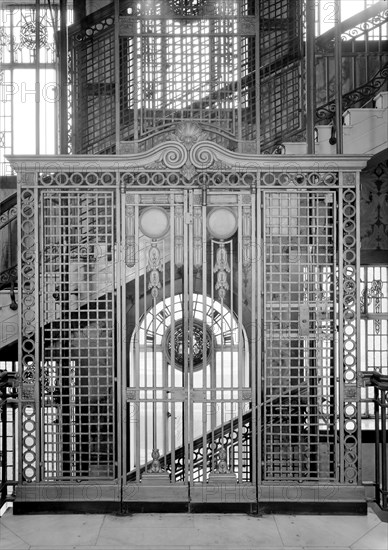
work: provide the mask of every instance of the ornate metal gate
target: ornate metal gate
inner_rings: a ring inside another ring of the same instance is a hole
[[[127,297],[126,318],[123,324],[127,338],[124,351],[128,362],[126,398],[128,402],[128,429],[124,445],[127,477],[123,500],[188,500],[197,501],[225,499],[224,487],[228,486],[234,499],[241,500],[247,493],[254,500],[256,492],[246,493],[247,487],[255,487],[256,479],[255,344],[254,335],[256,303],[254,284],[256,274],[251,252],[255,249],[255,197],[250,191],[223,193],[208,190],[204,189],[179,190],[161,193],[135,190],[127,192],[125,206],[127,273],[123,282]],[[136,176],[138,181],[155,177],[143,173]]]
[[[359,478],[359,399],[357,334],[359,321],[358,244],[358,173],[366,160],[339,156],[335,167],[326,157],[298,158],[236,154],[211,141],[196,123],[179,123],[168,141],[144,153],[95,157],[93,166],[88,157],[29,158],[13,159],[20,171],[19,199],[20,329],[20,477],[17,506],[56,501],[64,503],[90,501],[90,497],[134,509],[140,503],[241,504],[252,506],[297,500],[301,502],[341,501],[350,507],[365,500]]]

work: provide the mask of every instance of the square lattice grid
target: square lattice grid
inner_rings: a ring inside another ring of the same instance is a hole
[[[335,238],[334,197],[331,192],[308,193],[304,192],[272,192],[265,195],[265,209],[264,234],[266,255],[264,276],[266,281],[265,304],[265,361],[263,379],[264,391],[264,478],[268,480],[293,479],[332,479],[335,474],[335,421],[336,417],[335,358],[334,338],[335,324],[334,296],[335,290],[335,261],[334,246]]]
[[[114,476],[114,322],[115,310],[113,294],[114,271],[112,251],[114,239],[113,220],[113,195],[108,192],[93,192],[47,193],[42,196],[41,222],[42,226],[42,313],[44,317],[44,328],[42,332],[42,347],[41,398],[44,405],[43,414],[44,478],[108,478]]]

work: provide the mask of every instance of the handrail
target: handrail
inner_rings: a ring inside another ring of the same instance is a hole
[[[387,18],[388,14],[388,9],[387,2],[384,0],[379,2],[341,22],[339,26],[341,35],[345,34],[346,32],[351,31],[359,25],[363,25],[363,31],[367,32],[381,25],[381,20],[374,19],[383,12]],[[320,36],[316,38],[316,47],[325,49],[334,39],[336,31],[335,27],[333,27]],[[372,20],[370,28],[365,26],[369,20]],[[357,36],[350,36],[354,39]]]
[[[207,447],[216,440],[220,438],[220,437],[223,432],[223,438],[227,437],[231,430],[230,430],[231,422],[229,421],[219,426],[213,431],[208,431],[206,439]],[[164,466],[169,467],[171,466],[172,458],[172,452],[168,452],[165,456],[160,457],[160,461]],[[193,452],[203,448],[203,436],[201,435],[193,441],[193,447],[192,445]],[[184,455],[184,446],[180,446],[175,451],[175,460],[179,465],[179,460],[183,459]],[[244,425],[251,420],[252,411],[250,410],[242,416],[242,422]],[[134,481],[136,478],[136,470],[130,471],[127,476],[127,481]],[[151,465],[152,461],[149,461],[140,468],[140,474],[144,473]],[[237,416],[233,421],[232,426],[234,430],[238,425],[239,418]],[[229,431],[225,431],[225,424],[229,430]],[[179,474],[179,467],[176,473]],[[207,458],[209,458],[209,453],[207,453]]]
[[[7,225],[16,218],[17,214],[17,208],[16,210],[17,201],[17,197],[16,193],[3,200],[0,204],[0,230]]]
[[[17,309],[17,304],[15,298],[15,286],[17,283],[17,265],[11,265],[2,266],[2,270],[0,273],[0,290],[9,289],[10,291],[11,302],[10,307],[13,311]],[[0,203],[0,230],[6,230],[4,229],[17,219],[17,196],[15,192],[14,194],[8,197]],[[12,246],[11,239],[8,232],[6,239],[7,246]]]
[[[387,81],[388,77],[388,61],[366,82],[348,92],[343,94],[342,99],[342,104],[343,112],[355,106],[362,107],[369,103]],[[367,32],[388,22],[388,7],[386,1],[382,1],[375,4],[363,11],[347,19],[340,24],[340,30],[341,34],[350,33],[351,39],[355,40],[360,35],[351,33],[357,25],[362,25],[361,31]],[[336,103],[334,98],[316,108],[315,115],[315,123],[329,123],[335,118]],[[292,140],[298,141],[303,140],[303,134],[305,131],[305,125],[303,127],[291,132],[283,131],[282,136],[262,145],[264,150],[275,149],[271,152],[279,152],[279,140],[283,141]],[[316,47],[322,51],[326,50],[330,46],[335,34],[334,27],[316,39]]]
[[[4,199],[0,204],[0,216],[4,213],[9,210],[17,204],[17,193],[15,193]]]
[[[357,88],[343,95],[342,100],[343,112],[351,108],[355,105],[363,106],[370,102],[377,93],[388,80],[388,61],[370,80]],[[335,116],[335,101],[334,99],[316,108],[315,114],[315,123],[329,123]],[[304,140],[303,135],[306,129],[304,127],[292,132],[283,132],[281,138],[281,142],[291,140],[300,141]],[[275,153],[282,146],[277,139],[263,144],[263,152]],[[299,137],[300,139],[294,139]]]
[[[232,421],[228,421],[213,430],[208,432],[206,438],[206,448],[207,446],[206,458],[209,463],[214,455],[213,445],[218,441],[225,443],[226,438],[228,441],[228,447],[233,447],[236,443],[232,435],[231,435],[238,426],[239,421],[239,417],[235,417]],[[292,403],[292,399],[294,394],[298,397],[308,392],[306,382],[294,387],[288,392],[273,396],[262,404],[262,410],[269,405],[276,405],[283,407]],[[196,458],[194,465],[195,472],[202,468],[204,458],[202,453],[197,452],[203,448],[203,436],[201,435],[193,441],[192,451]],[[175,461],[178,466],[175,471],[176,481],[180,480],[180,476],[183,472],[183,463],[179,463],[184,457],[184,446],[180,446],[175,451]],[[252,416],[252,410],[248,410],[242,417],[242,425],[249,430],[249,426]],[[172,453],[168,452],[165,456],[160,458],[160,462],[167,468],[171,466],[172,457]],[[127,481],[131,482],[136,480],[136,470],[133,470],[127,474]],[[144,473],[151,465],[152,460],[140,467],[140,474]],[[249,431],[244,435],[247,437]]]
[[[361,104],[363,105],[369,102],[388,79],[388,61],[368,82],[347,93],[342,96],[342,103],[344,112],[356,104]],[[329,121],[335,116],[335,99],[321,106],[316,109],[316,122]]]
[[[96,25],[109,18],[112,18],[113,16],[112,4],[109,4],[89,14],[80,22],[76,22],[68,27],[69,38],[76,35],[76,39],[79,40],[81,34],[86,32],[86,30],[91,29]],[[120,0],[120,12],[132,6],[134,0]],[[100,28],[97,30],[101,30]]]
[[[370,383],[374,388],[375,422],[375,498],[378,505],[384,512],[388,512],[388,460],[387,441],[388,395],[388,375],[384,375],[375,370],[370,377]]]
[[[3,370],[0,370],[0,421],[2,425],[2,434],[0,440],[0,454],[2,457],[0,469],[0,510],[6,502],[12,500],[12,496],[8,493],[8,487],[17,486],[17,480],[9,478],[9,467],[15,465],[15,459],[16,451],[15,438],[16,434],[14,421],[9,431],[7,424],[9,423],[7,412],[9,406],[17,407],[15,387],[18,385],[17,373]],[[9,465],[8,458],[11,452],[14,458],[13,463]],[[14,439],[10,449],[8,445],[8,440],[10,436]],[[9,388],[14,388],[14,393],[6,393]]]

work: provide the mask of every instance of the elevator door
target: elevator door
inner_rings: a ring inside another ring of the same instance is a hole
[[[253,257],[255,228],[254,204],[251,193],[204,194],[200,189],[159,194],[127,192],[125,208],[125,267],[122,290],[126,297],[125,318],[123,322],[124,390],[127,409],[124,426],[123,453],[126,474],[122,500],[155,501],[188,501],[199,502],[253,499],[256,475],[255,438],[255,365],[256,302],[253,282],[255,278],[255,261]]]

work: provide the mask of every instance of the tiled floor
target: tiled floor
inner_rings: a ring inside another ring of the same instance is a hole
[[[10,508],[0,520],[0,550],[49,550],[133,549],[152,550],[208,550],[212,549],[233,550],[263,549],[274,550],[286,549],[321,550],[326,549],[345,550],[388,550],[388,523],[383,523],[370,508],[367,516],[285,515],[266,515],[259,517],[236,514],[139,514],[128,516],[93,514],[56,515],[13,515]]]

